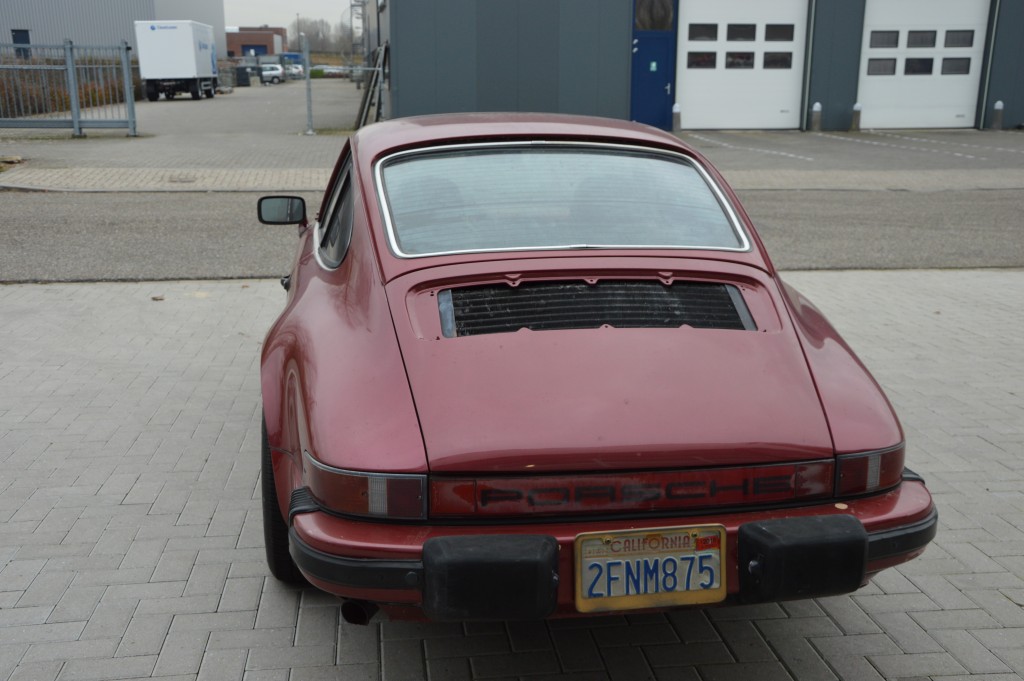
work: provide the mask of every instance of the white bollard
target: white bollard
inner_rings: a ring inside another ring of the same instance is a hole
[[[821,132],[822,106],[820,102],[816,102],[812,105],[811,126],[811,132]]]
[[[994,105],[994,109],[990,127],[995,130],[1003,130],[1004,102],[1001,100],[997,100]]]
[[[862,106],[859,102],[854,104],[850,132],[859,132],[861,128],[861,118]]]

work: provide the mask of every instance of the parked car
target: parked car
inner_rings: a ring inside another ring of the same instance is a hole
[[[319,65],[311,67],[311,71],[320,71],[322,76],[328,78],[339,78],[348,77],[351,71],[350,67],[329,65]]]
[[[263,404],[262,495],[268,565],[278,579],[308,582],[341,597],[345,620],[365,623],[381,605],[394,617],[448,621],[526,619],[788,600],[852,592],[879,571],[919,556],[936,533],[937,512],[922,478],[904,467],[905,443],[897,416],[870,373],[816,307],[780,277],[734,192],[705,158],[670,134],[624,121],[539,114],[466,114],[399,119],[362,128],[346,142],[315,218],[297,196],[264,196],[257,212],[262,223],[299,225],[298,256],[284,283],[288,302],[266,336],[261,363]]]
[[[285,75],[283,67],[279,64],[262,64],[260,67],[261,71],[260,75],[261,83],[264,84],[270,83],[277,84],[281,82],[285,79]]]
[[[288,77],[294,79],[300,79],[304,77],[304,70],[302,64],[290,64],[285,67],[285,72]]]

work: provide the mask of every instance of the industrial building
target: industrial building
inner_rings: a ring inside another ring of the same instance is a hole
[[[112,45],[126,41],[135,48],[134,21],[191,20],[210,25],[214,30],[217,55],[227,55],[223,2],[206,0],[1,0],[0,5],[0,41],[20,44],[53,45],[69,40],[81,45]]]
[[[1024,0],[504,0],[498,3],[475,0],[367,0],[365,12],[369,47],[389,47],[382,87],[382,111],[390,117],[452,111],[528,110],[602,115],[635,120],[670,129],[675,104],[682,129],[808,129],[815,103],[820,104],[823,129],[849,130],[858,104],[862,128],[984,128],[1000,120],[1006,128],[1024,125]]]
[[[227,32],[227,57],[260,56],[277,55],[288,51],[288,41],[287,28],[264,26],[258,27],[248,27],[244,26]]]

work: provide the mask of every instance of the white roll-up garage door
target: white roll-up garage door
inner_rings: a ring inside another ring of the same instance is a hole
[[[680,0],[680,10],[677,73],[677,101],[681,108],[681,126],[686,129],[783,129],[799,128],[806,44],[808,0]]]
[[[990,0],[867,0],[859,79],[858,100],[863,108],[861,126],[867,128],[898,128],[973,127],[975,123]]]

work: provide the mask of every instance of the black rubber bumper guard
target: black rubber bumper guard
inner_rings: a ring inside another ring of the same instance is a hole
[[[349,558],[323,552],[307,544],[290,527],[288,544],[292,558],[303,572],[320,581],[350,588],[382,590],[422,590],[426,616],[436,620],[480,620],[541,619],[555,609],[558,579],[556,539],[545,535],[479,535],[433,538],[424,544],[423,560],[384,560]],[[746,602],[778,601],[853,592],[862,584],[868,562],[914,552],[925,547],[936,535],[938,515],[934,508],[927,517],[910,525],[869,534],[858,520],[848,515],[836,515],[778,519],[739,526],[740,600]],[[307,488],[294,490],[289,508],[289,521],[296,515],[321,510]],[[496,599],[495,583],[516,587],[500,589],[507,597]]]

